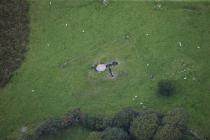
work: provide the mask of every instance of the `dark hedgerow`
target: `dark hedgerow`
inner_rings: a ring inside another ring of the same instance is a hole
[[[82,122],[82,126],[89,129],[96,131],[102,131],[106,129],[107,127],[111,127],[113,124],[113,119],[102,115],[93,115],[85,114],[83,117]]]
[[[46,136],[54,134],[58,132],[76,125],[79,125],[92,131],[87,138],[89,140],[134,140],[182,140],[183,136],[187,137],[201,140],[200,136],[195,133],[187,128],[187,120],[188,116],[184,110],[179,108],[173,110],[165,114],[151,110],[134,111],[132,108],[128,108],[124,109],[116,114],[113,118],[102,115],[84,114],[78,108],[73,110],[66,113],[63,117],[55,119],[50,119],[44,122],[31,134],[22,136],[19,140],[40,140]],[[125,129],[129,128],[128,131]]]
[[[50,119],[42,123],[35,131],[35,138],[38,139],[42,137],[43,136],[51,134],[54,134],[64,128],[64,125],[62,119],[56,118],[58,119]]]
[[[34,140],[35,139],[33,135],[25,135],[20,138],[17,140]]]
[[[133,120],[135,118],[140,114],[139,112],[135,111],[131,108],[127,108],[123,109],[114,116],[113,123],[115,127],[123,128],[124,130],[128,131],[130,127],[130,124]]]
[[[0,10],[1,8],[0,17],[0,69],[0,87],[3,87],[9,80],[13,74],[15,70],[19,67],[24,58],[24,54],[26,50],[27,41],[29,33],[29,24],[28,7],[27,0],[0,0]]]
[[[154,140],[182,140],[183,136],[183,134],[177,127],[170,125],[166,124],[168,125],[161,126],[157,131],[153,139]]]
[[[176,90],[174,82],[170,80],[162,80],[158,82],[158,93],[161,95],[165,96],[169,96],[174,94]]]
[[[101,140],[101,133],[99,132],[94,131],[92,132],[88,135],[88,136],[86,140]]]
[[[182,139],[184,135],[187,131],[188,114],[183,110],[185,109],[177,108],[173,110],[166,113],[162,119],[161,125],[158,129],[154,137],[154,140],[182,140]]]
[[[129,138],[128,133],[123,130],[124,129],[118,128],[113,128],[109,127],[107,128],[103,131],[101,136],[101,140],[129,140]]]
[[[154,112],[147,112],[145,113],[144,113],[138,117],[134,119],[132,123],[131,122],[130,133],[132,138],[136,140],[151,140],[155,134],[155,133],[157,130],[160,124],[160,118],[158,114]]]
[[[77,108],[75,109],[70,111],[65,114],[63,118],[52,118],[48,120],[47,120],[40,125],[35,131],[35,138],[38,139],[43,136],[57,133],[59,131],[67,127],[70,127],[80,123],[81,116],[81,112],[79,108]]]
[[[81,108],[76,108],[76,109],[68,111],[65,115],[64,114],[63,121],[64,127],[69,127],[76,124],[80,123],[81,119],[81,114],[82,116],[80,109]]]
[[[163,117],[162,122],[163,125],[167,125],[167,124],[178,128],[179,130],[183,132],[186,131],[187,127],[188,118],[188,114],[186,113],[184,109],[180,108],[177,108],[173,110],[168,112],[169,113],[165,113],[167,114]]]

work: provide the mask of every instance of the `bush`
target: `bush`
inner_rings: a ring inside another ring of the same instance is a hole
[[[79,108],[77,108],[75,109],[70,111],[65,114],[63,118],[63,122],[65,127],[67,127],[77,124],[81,121],[81,112]]]
[[[135,118],[131,124],[130,132],[132,137],[137,140],[148,140],[152,139],[152,138],[154,135],[156,131],[159,126],[160,122],[159,118],[157,114],[152,112],[149,112],[145,113],[136,118]]]
[[[154,138],[154,140],[181,140],[183,136],[183,132],[184,134],[187,129],[187,126],[188,116],[186,112],[182,109],[178,108],[172,111],[168,112],[162,119],[162,124],[163,126],[158,129]]]
[[[0,86],[3,87],[9,80],[13,74],[13,73],[20,65],[24,58],[24,53],[26,50],[26,46],[28,38],[29,32],[29,26],[28,7],[27,0],[0,0],[0,10],[1,8],[0,17],[0,27],[1,31],[0,36]]]
[[[158,82],[158,92],[160,95],[169,96],[175,93],[176,88],[175,87],[174,83],[172,81],[168,80],[162,80]]]
[[[96,121],[95,123],[96,117],[95,116],[87,115],[89,114],[84,114],[82,118],[82,126],[89,129],[94,130],[95,130],[95,125]]]
[[[177,109],[173,109],[175,110],[169,112],[163,117],[162,121],[163,125],[168,125],[166,124],[176,127],[182,131],[185,131],[187,128],[188,117],[187,113],[182,109],[178,108]]]
[[[127,131],[129,130],[131,121],[136,117],[137,117],[139,113],[130,108],[125,108],[127,109],[124,109],[117,113],[114,117],[114,118],[113,122],[115,127],[119,127],[122,128]]]
[[[34,136],[32,135],[25,135],[20,138],[17,140],[34,140]]]
[[[88,137],[87,140],[101,140],[101,133],[97,132],[91,132]]]
[[[45,135],[54,134],[58,131],[64,128],[63,121],[60,119],[50,119],[46,121],[41,124],[35,131],[35,138],[38,139],[41,137]]]
[[[87,115],[87,114],[83,116],[82,125],[86,128],[88,128],[94,131],[102,131],[108,127],[112,126],[112,119],[107,117],[105,117],[101,115]]]
[[[66,113],[63,118],[59,119],[50,119],[42,123],[35,131],[32,135],[24,136],[19,139],[22,140],[40,140],[44,135],[54,134],[59,131],[73,125],[80,124],[84,127],[96,131],[103,131],[101,132],[93,132],[89,135],[87,140],[128,140],[130,136],[134,140],[180,140],[183,136],[183,134],[192,137],[198,137],[198,136],[187,130],[187,121],[188,116],[184,110],[179,108],[173,110],[164,115],[158,112],[147,110],[141,112],[137,112],[129,108],[124,109],[116,114],[113,119],[102,115],[94,115],[82,114],[79,108],[72,110]],[[126,131],[129,127],[129,131],[127,133]]]
[[[159,128],[156,133],[154,137],[154,140],[181,140],[183,136],[182,132],[176,127],[172,126],[167,124],[168,125],[165,125]]]
[[[102,134],[101,139],[104,140],[129,140],[129,138],[128,133],[123,130],[124,129],[116,128],[110,128],[110,127],[106,129]]]

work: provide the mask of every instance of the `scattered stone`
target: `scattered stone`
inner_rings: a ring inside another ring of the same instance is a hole
[[[149,64],[148,62],[147,66],[151,65]]]
[[[131,37],[127,34],[123,37],[125,37],[125,39],[129,39]]]
[[[181,47],[182,46],[182,42],[178,42],[179,46]]]
[[[151,34],[147,33],[144,35],[148,36]]]
[[[136,99],[138,96],[135,96]]]
[[[151,78],[151,81],[154,77],[155,76],[151,74],[149,77],[150,80]]]
[[[197,46],[198,49],[200,49],[200,46]]]
[[[32,92],[35,92],[35,90],[32,90]]]
[[[65,67],[68,63],[69,62],[64,62],[61,66],[61,68],[65,68]]]
[[[50,45],[48,42],[47,46],[49,47]]]
[[[188,77],[184,77],[184,80],[188,79],[186,78]]]
[[[49,4],[51,5],[52,4],[51,0]]]
[[[192,80],[195,81],[196,79],[197,78],[193,77]]]
[[[161,8],[163,6],[161,4],[157,4],[157,8]]]
[[[154,8],[157,9],[161,9],[162,8],[162,4],[160,3],[156,3],[158,4],[154,5]],[[159,2],[158,0],[157,2]]]
[[[141,105],[143,105],[143,102],[140,102]]]
[[[85,31],[86,30],[82,30],[83,34]]]
[[[136,98],[132,98],[133,102],[135,99]]]
[[[109,4],[109,0],[102,0],[102,4],[105,6],[107,6]]]
[[[23,133],[27,132],[28,128],[25,126],[24,126],[20,128],[20,131]]]
[[[68,25],[69,24],[66,24],[66,28]]]

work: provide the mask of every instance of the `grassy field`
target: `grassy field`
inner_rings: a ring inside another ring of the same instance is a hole
[[[86,1],[66,1],[62,0],[58,1],[52,0],[51,5],[48,0],[30,0],[30,9],[31,25],[30,41],[26,58],[23,64],[11,81],[6,87],[0,90],[0,132],[1,140],[10,139],[14,139],[21,134],[20,128],[24,126],[28,127],[29,131],[33,130],[40,122],[49,117],[58,116],[75,107],[81,107],[82,111],[94,113],[101,113],[112,114],[123,107],[132,106],[139,109],[145,107],[166,111],[175,107],[183,107],[191,114],[189,126],[195,131],[205,136],[210,137],[209,131],[210,127],[210,60],[210,2],[117,2],[111,2],[109,6],[105,7],[98,2]],[[159,97],[156,93],[156,88],[157,82],[162,79],[170,79],[176,81],[177,89],[176,95],[168,98]],[[108,62],[112,60],[117,60],[121,63],[113,69],[114,73],[119,75],[114,79],[110,79],[107,72],[103,73],[97,73],[90,67],[97,62]],[[79,128],[75,134],[87,133]],[[83,138],[69,137],[73,140],[79,140]],[[158,9],[158,4],[162,5]],[[143,105],[139,104],[143,101]]]

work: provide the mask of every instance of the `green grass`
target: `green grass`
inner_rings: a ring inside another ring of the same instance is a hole
[[[103,7],[98,2],[84,1],[58,1],[52,0],[52,5],[46,0],[30,1],[30,6],[31,25],[30,41],[26,58],[23,64],[6,88],[0,90],[0,135],[2,140],[9,139],[13,139],[20,135],[19,129],[23,126],[27,126],[31,132],[40,122],[49,117],[58,116],[75,107],[81,107],[82,111],[94,113],[101,113],[112,114],[124,107],[131,106],[138,108],[142,108],[141,101],[147,107],[159,110],[166,111],[175,107],[184,107],[191,115],[189,126],[195,131],[209,137],[210,121],[210,91],[209,87],[210,81],[210,14],[210,3],[206,2],[162,2],[162,9],[155,9],[156,2],[111,2],[108,7]],[[176,80],[177,86],[177,94],[172,97],[166,98],[156,96],[156,88],[157,82],[162,79],[167,79]],[[115,59],[121,63],[114,68],[114,72],[120,75],[114,80],[109,79],[106,73],[95,73],[90,66],[100,61],[105,62]],[[129,39],[124,39],[127,34]],[[149,79],[152,74],[154,79]],[[139,96],[133,101],[134,96]],[[178,42],[182,43],[181,48]],[[186,75],[187,79],[183,80]],[[196,48],[200,45],[200,49]]]

